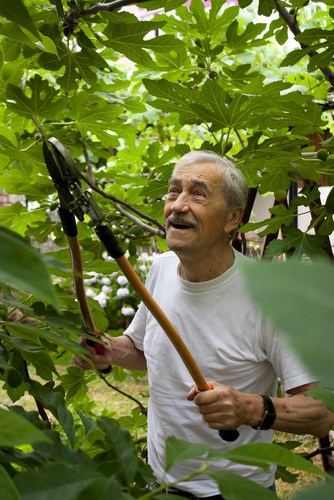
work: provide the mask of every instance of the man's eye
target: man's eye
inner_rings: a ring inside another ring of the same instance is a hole
[[[176,199],[178,195],[178,190],[175,188],[170,188],[168,191],[167,195],[167,199]]]
[[[201,191],[195,191],[195,193],[194,193],[196,197],[205,197],[205,193]]]

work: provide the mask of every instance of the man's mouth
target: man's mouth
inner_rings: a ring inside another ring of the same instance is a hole
[[[179,224],[171,224],[172,226],[173,227],[177,229],[188,229],[192,226],[190,226]]]
[[[181,230],[185,230],[192,229],[197,227],[197,225],[195,221],[190,221],[178,218],[173,219],[171,219],[173,218],[167,219],[167,227],[173,227],[174,229]]]

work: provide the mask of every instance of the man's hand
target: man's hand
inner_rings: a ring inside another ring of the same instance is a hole
[[[257,425],[264,411],[262,398],[258,395],[252,394],[244,394],[232,388],[216,382],[208,382],[212,389],[207,391],[199,392],[197,387],[193,387],[187,395],[187,399],[194,402],[198,407],[204,421],[213,429],[236,429],[242,425]]]
[[[214,382],[208,382],[212,389],[207,391],[199,392],[197,387],[193,387],[188,394],[187,399],[194,402],[199,408],[205,422],[213,429],[223,430],[236,429],[241,425],[256,427],[263,418],[264,406],[262,397],[257,394],[242,393],[230,387]],[[276,410],[276,419],[272,428],[279,431],[297,434],[311,434],[319,438],[325,436],[334,424],[334,413],[330,412],[322,401],[314,399],[305,395],[306,391],[311,388],[313,384],[308,384],[289,390],[290,397],[271,398]]]
[[[82,370],[89,370],[94,368],[100,371],[106,370],[110,366],[111,362],[111,350],[109,346],[103,345],[103,354],[98,354],[93,346],[88,343],[86,339],[82,337],[79,341],[79,344],[87,350],[87,354],[90,359],[90,362],[78,356],[74,356],[73,359],[74,363]]]
[[[122,335],[118,337],[111,337],[105,333],[102,337],[106,344],[103,344],[103,354],[97,354],[93,346],[90,346],[84,338],[80,339],[80,344],[88,351],[91,363],[77,356],[74,357],[74,362],[80,369],[85,370],[92,369],[94,368],[101,371],[105,369],[110,365],[115,364],[127,369],[146,370],[146,360],[143,352],[136,348],[131,338],[125,335]]]

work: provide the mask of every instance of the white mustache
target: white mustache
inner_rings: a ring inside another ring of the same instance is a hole
[[[173,225],[182,225],[190,227],[197,228],[198,226],[197,221],[193,219],[189,219],[186,215],[179,214],[177,215],[171,215],[167,218],[166,222],[166,226]]]

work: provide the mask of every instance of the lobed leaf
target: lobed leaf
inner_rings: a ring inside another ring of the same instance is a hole
[[[266,257],[271,258],[285,253],[290,250],[294,250],[294,257],[301,258],[305,255],[313,259],[313,258],[327,255],[324,249],[325,240],[324,236],[315,235],[304,233],[300,229],[296,228],[285,227],[283,230],[284,239],[280,240],[273,240],[268,246],[266,250]]]

